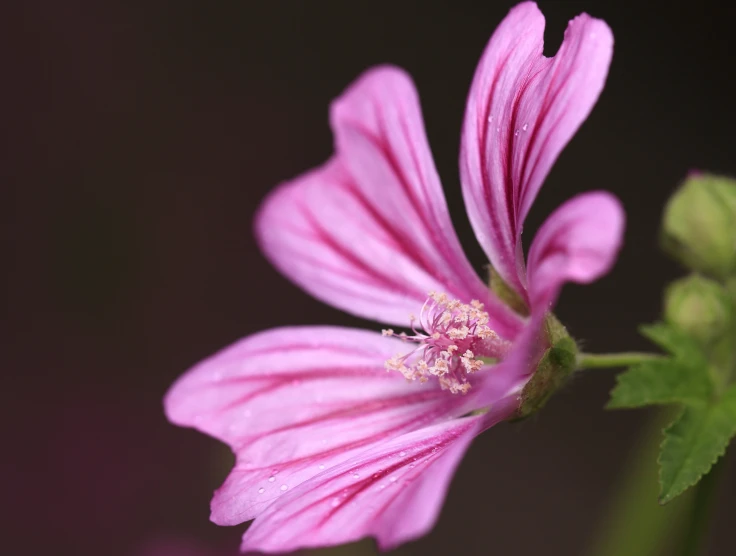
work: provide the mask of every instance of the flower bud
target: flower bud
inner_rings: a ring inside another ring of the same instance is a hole
[[[665,291],[665,319],[685,332],[703,345],[710,345],[720,339],[731,327],[733,323],[733,312],[732,303],[727,293],[721,285],[709,279],[695,275],[673,282]]]
[[[689,268],[723,279],[736,272],[736,181],[723,177],[706,174],[692,174],[671,198],[666,206],[663,219],[662,242],[663,247],[670,255]]]

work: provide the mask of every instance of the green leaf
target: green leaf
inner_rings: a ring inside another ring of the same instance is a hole
[[[617,383],[611,394],[611,398],[606,408],[610,409],[629,408],[676,403],[691,404],[706,404],[711,398],[714,389],[706,366],[687,365],[673,359],[662,359],[639,364],[617,375]]]
[[[658,323],[650,325],[642,325],[639,329],[641,334],[684,363],[695,366],[707,365],[707,359],[700,346],[695,340],[688,335],[677,328],[663,323]]]
[[[730,440],[736,432],[736,386],[731,386],[718,401],[708,405],[686,407],[679,416],[665,431],[665,439],[662,445],[659,459],[660,467],[660,503],[667,503],[690,487],[696,484],[703,475],[707,474],[714,463],[724,454]]]

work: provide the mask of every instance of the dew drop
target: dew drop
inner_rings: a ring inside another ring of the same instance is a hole
[[[282,491],[286,491],[288,488],[289,487],[285,484],[283,484],[282,486],[281,484],[280,490]]]
[[[524,131],[527,131],[528,127],[528,123],[526,123],[522,126],[522,130]]]
[[[397,481],[397,477],[393,476],[388,479],[392,482],[396,482]]]
[[[273,482],[275,481],[275,477],[274,476],[270,476],[268,479],[269,482]]]
[[[318,466],[320,470],[321,470],[325,469],[325,465],[323,464],[321,464]]]
[[[413,463],[409,465],[409,468],[414,468],[415,466],[415,464]]]
[[[265,492],[265,490],[262,486],[260,489],[259,487],[258,493],[261,494]]]
[[[519,135],[520,131],[519,129],[516,129],[514,133],[514,135],[515,137]]]
[[[399,455],[402,457],[404,457],[406,454],[406,452],[402,451],[401,451]]]
[[[496,131],[499,132],[500,132],[500,127],[496,127]]]
[[[493,122],[493,117],[494,116],[490,115],[488,117],[488,122],[491,123]]]
[[[357,473],[353,473],[353,475],[352,475],[354,479],[358,479],[360,475]]]
[[[333,508],[338,506],[340,504],[340,500],[338,498],[334,498],[331,503],[331,504]]]

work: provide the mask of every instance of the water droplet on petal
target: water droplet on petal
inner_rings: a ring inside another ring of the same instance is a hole
[[[397,481],[397,477],[393,476],[388,479],[392,482],[396,482]]]
[[[522,126],[522,130],[524,131],[527,131],[528,127],[528,123],[526,123]]]
[[[500,127],[496,127],[496,131],[499,132],[500,132],[501,128],[500,130]]]
[[[326,469],[325,468],[324,464],[321,464],[318,466],[320,470]]]
[[[332,507],[336,507],[340,504],[340,500],[338,498],[334,498],[331,503]]]
[[[281,484],[280,490],[282,491],[286,491],[288,488],[289,487],[285,484],[283,484],[282,486]]]
[[[258,493],[261,494],[265,492],[265,490],[262,486],[260,489],[259,487]]]
[[[514,136],[518,136],[520,132],[519,129],[516,129],[514,133]]]
[[[493,122],[493,116],[491,115],[488,116],[488,121],[489,123]]]
[[[357,473],[353,473],[353,475],[352,475],[354,479],[358,479],[360,475]]]
[[[270,476],[268,479],[269,482],[273,482],[275,481],[275,477],[274,476]]]
[[[399,455],[402,457],[404,457],[406,454],[406,452],[402,451],[401,451]]]

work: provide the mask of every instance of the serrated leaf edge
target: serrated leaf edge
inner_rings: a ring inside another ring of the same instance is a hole
[[[724,456],[731,441],[725,443],[721,451],[715,455],[714,459],[710,463],[691,483],[675,491],[672,491],[666,495],[662,494],[663,482],[662,476],[663,468],[661,458],[664,451],[664,447],[668,440],[667,433],[682,417],[687,408],[683,408],[672,422],[663,430],[664,438],[660,445],[659,453],[657,459],[658,469],[658,479],[660,487],[660,495],[657,502],[662,506],[670,502],[690,488],[698,484],[703,477],[708,474],[719,459]],[[684,463],[678,467],[677,477],[684,467]],[[672,484],[676,484],[675,480]]]

